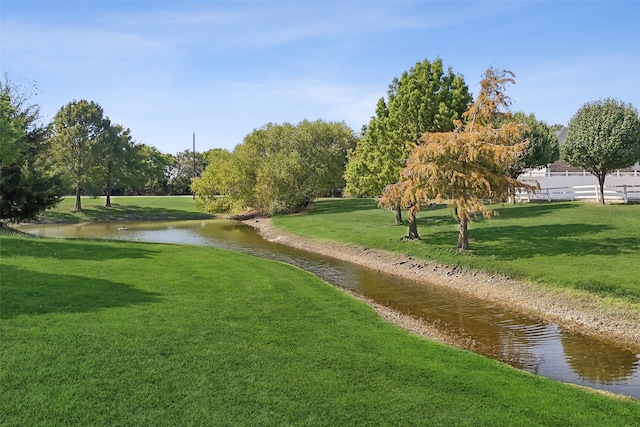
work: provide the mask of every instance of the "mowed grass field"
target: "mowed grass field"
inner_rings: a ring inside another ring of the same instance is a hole
[[[458,226],[449,209],[444,204],[423,210],[418,217],[418,226],[421,240],[409,241],[400,240],[407,234],[406,226],[394,226],[394,213],[378,208],[374,199],[322,199],[315,202],[312,208],[302,214],[275,217],[273,221],[276,226],[301,235],[323,240],[330,240],[375,248],[459,267],[499,273],[550,286],[587,291],[608,297],[622,298],[633,303],[640,303],[640,204],[626,205],[602,205],[579,202],[512,204],[496,204],[491,207],[500,214],[489,221],[480,217],[470,225],[471,252],[461,255],[456,249]]]
[[[632,426],[640,419],[640,402],[613,397],[528,374],[475,354],[424,340],[381,320],[371,308],[309,274],[291,266],[213,248],[73,239],[52,239],[0,234],[0,388],[0,426],[174,426],[191,425],[240,426],[270,425],[341,426],[434,425],[479,426]]]
[[[77,212],[73,211],[75,204],[75,196],[66,196],[58,206],[45,212],[42,216],[42,220],[55,223],[65,223],[69,224],[87,222],[123,221],[128,220],[182,220],[212,218],[212,216],[201,212],[192,196],[115,196],[111,197],[112,208],[105,208],[105,197],[81,197],[82,210]]]

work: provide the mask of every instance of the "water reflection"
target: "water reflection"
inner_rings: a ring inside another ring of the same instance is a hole
[[[606,344],[590,343],[578,335],[573,335],[563,334],[561,336],[562,344],[567,362],[578,376],[583,379],[593,382],[599,382],[605,384],[614,384],[617,382],[624,381],[628,378],[633,375],[633,372],[638,370],[640,355],[633,354],[632,352],[620,352],[612,353]]]
[[[223,220],[159,222],[134,222],[111,224],[25,226],[23,230],[36,234],[54,236],[104,238],[154,242],[202,245],[232,250],[292,264],[311,272],[332,284],[350,289],[390,308],[420,318],[444,331],[445,335],[458,337],[460,342],[465,342],[471,350],[500,360],[527,371],[559,380],[628,395],[640,399],[640,355],[623,348],[584,336],[566,333],[553,324],[548,324],[500,309],[492,304],[436,285],[428,286],[423,283],[385,274],[336,259],[322,256],[266,241],[258,236],[253,229],[241,223]]]

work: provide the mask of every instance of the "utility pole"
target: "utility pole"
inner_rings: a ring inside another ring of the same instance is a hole
[[[195,141],[195,132],[193,132],[193,176],[192,183],[196,176],[196,160]],[[194,193],[192,189],[193,197],[194,201],[195,199],[195,191]]]

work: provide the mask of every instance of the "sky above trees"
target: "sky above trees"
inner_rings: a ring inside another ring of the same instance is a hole
[[[565,125],[585,102],[614,97],[640,108],[640,42],[637,25],[640,20],[640,1],[517,1],[435,1],[334,1],[61,1],[3,0],[0,7],[1,71],[17,82],[36,83],[40,92],[32,101],[40,105],[42,116],[49,121],[69,101],[84,99],[99,103],[112,120],[129,128],[133,139],[172,154],[191,148],[194,131],[198,152],[214,148],[233,149],[247,134],[267,123],[296,123],[303,120],[343,121],[357,131],[375,114],[377,100],[386,94],[389,83],[420,60],[442,58],[444,65],[461,74],[476,97],[481,79],[488,66],[514,71],[517,83],[509,88],[513,109],[535,114],[539,120]]]

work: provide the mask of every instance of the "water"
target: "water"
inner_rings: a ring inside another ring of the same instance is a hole
[[[313,273],[331,284],[352,290],[390,308],[425,320],[474,351],[536,374],[562,381],[617,393],[640,399],[640,354],[596,339],[563,331],[558,325],[544,322],[506,311],[480,299],[461,295],[444,287],[426,284],[382,273],[340,260],[307,252],[264,240],[250,227],[234,221],[220,220],[170,222],[133,222],[113,224],[67,225],[37,225],[25,226],[20,229],[34,234],[52,236],[101,238],[164,243],[175,243],[211,246],[289,263]]]

